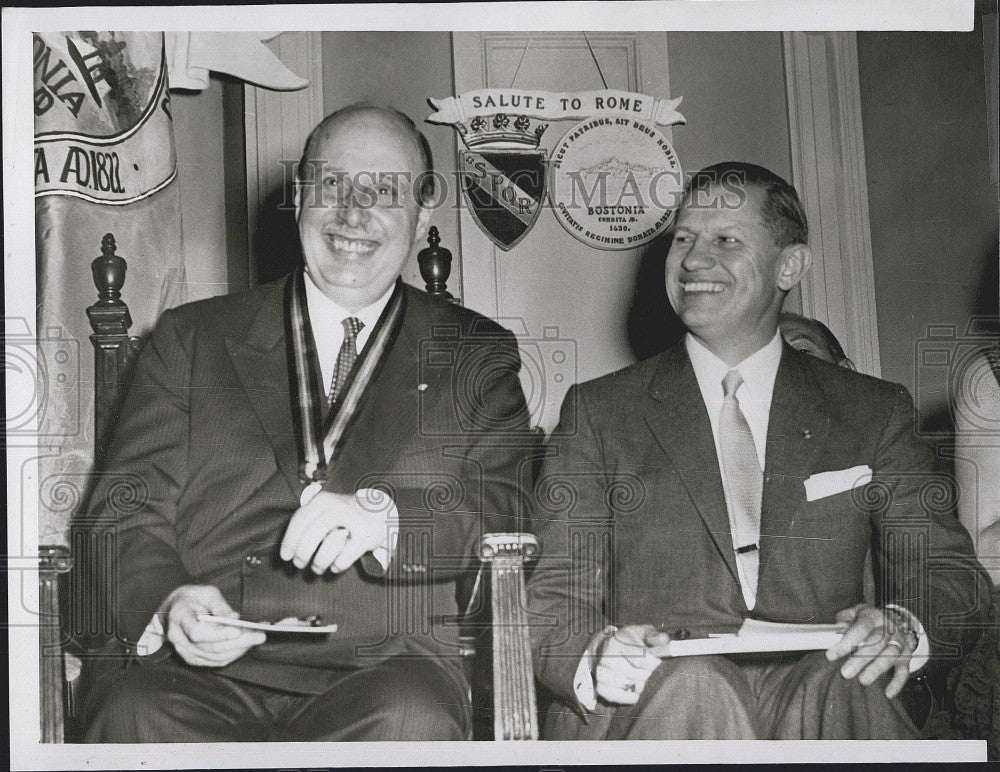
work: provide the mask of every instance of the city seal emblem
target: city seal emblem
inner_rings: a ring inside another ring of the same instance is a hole
[[[634,249],[650,242],[666,229],[679,202],[683,187],[682,171],[676,154],[670,143],[651,122],[625,116],[596,116],[582,122],[568,131],[551,153],[549,163],[549,192],[555,217],[571,235],[589,246],[604,250]]]

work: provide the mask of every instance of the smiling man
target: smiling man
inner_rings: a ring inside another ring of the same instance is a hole
[[[926,447],[914,438],[912,403],[904,388],[831,365],[782,343],[777,323],[784,298],[811,266],[805,213],[794,187],[762,167],[732,162],[707,168],[691,179],[677,214],[665,274],[668,299],[689,331],[682,342],[659,356],[570,390],[536,486],[536,529],[546,548],[528,586],[538,677],[558,698],[550,709],[544,735],[552,739],[784,739],[914,738],[919,734],[897,698],[908,677],[966,634],[943,619],[949,613],[970,621],[981,616],[986,584]],[[749,618],[786,623],[840,623],[844,636],[826,651],[670,657],[670,640],[733,633]],[[870,548],[875,558],[879,605],[863,602],[863,564]],[[927,491],[941,491],[931,506]]]
[[[531,443],[516,342],[510,333],[482,316],[402,284],[399,272],[427,233],[433,184],[429,147],[409,118],[395,111],[358,104],[328,116],[307,139],[295,199],[305,269],[244,293],[202,301],[167,312],[143,349],[101,481],[91,501],[91,516],[117,517],[117,628],[125,666],[101,676],[89,691],[85,706],[88,742],[192,742],[256,740],[464,740],[470,733],[468,687],[459,665],[456,582],[473,564],[482,533],[504,530],[519,504],[519,461]],[[285,624],[285,629],[264,631],[226,624],[236,620]],[[139,492],[124,510],[114,489],[125,480]]]

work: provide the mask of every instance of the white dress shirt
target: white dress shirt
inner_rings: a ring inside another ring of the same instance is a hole
[[[336,363],[345,334],[342,320],[352,317],[358,318],[364,325],[357,335],[357,348],[359,353],[363,350],[369,338],[392,294],[395,285],[390,286],[386,293],[370,305],[356,312],[352,313],[324,294],[316,285],[307,272],[305,276],[305,284],[307,307],[325,389],[329,391]]]
[[[722,383],[729,370],[739,371],[743,381],[735,395],[752,434],[760,468],[764,470],[766,442],[773,388],[781,358],[782,344],[780,335],[777,331],[770,342],[732,368],[689,333],[684,341],[709,416],[720,470],[723,466],[719,436],[719,421],[724,398]],[[752,610],[755,605],[755,588],[749,584],[744,574],[744,562],[737,560],[739,579],[747,607]],[[727,490],[723,485],[730,518],[732,524],[732,506]]]

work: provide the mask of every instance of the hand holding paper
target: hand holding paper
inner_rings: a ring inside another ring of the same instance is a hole
[[[238,615],[225,600],[218,588],[210,585],[183,585],[172,592],[161,607],[161,612],[166,614],[166,636],[179,656],[190,665],[206,667],[222,667],[236,660],[254,646],[264,643],[266,637],[263,632],[219,625],[203,620],[201,615],[212,615],[222,618],[234,618]]]
[[[660,632],[651,625],[631,625],[620,629],[610,628],[596,649],[595,656],[597,662],[594,672],[595,689],[597,694],[607,701],[617,704],[636,704],[651,673],[659,666],[663,648],[670,640],[668,635]]]
[[[841,669],[841,674],[848,679],[856,678],[864,685],[869,685],[890,669],[894,670],[893,676],[885,690],[886,697],[893,698],[900,693],[909,674],[910,658],[918,644],[916,634],[911,634],[901,615],[893,610],[880,608],[865,604],[860,604],[840,612],[837,617],[840,622],[849,625],[842,638],[827,650],[827,659],[831,661],[849,654]]]

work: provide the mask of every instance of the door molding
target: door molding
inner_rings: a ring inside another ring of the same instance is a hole
[[[861,372],[881,376],[878,332],[859,81],[856,32],[784,32],[783,37],[793,177],[793,182],[803,199],[810,227],[810,244],[814,258],[813,268],[802,282],[802,314],[823,320],[839,339]]]

